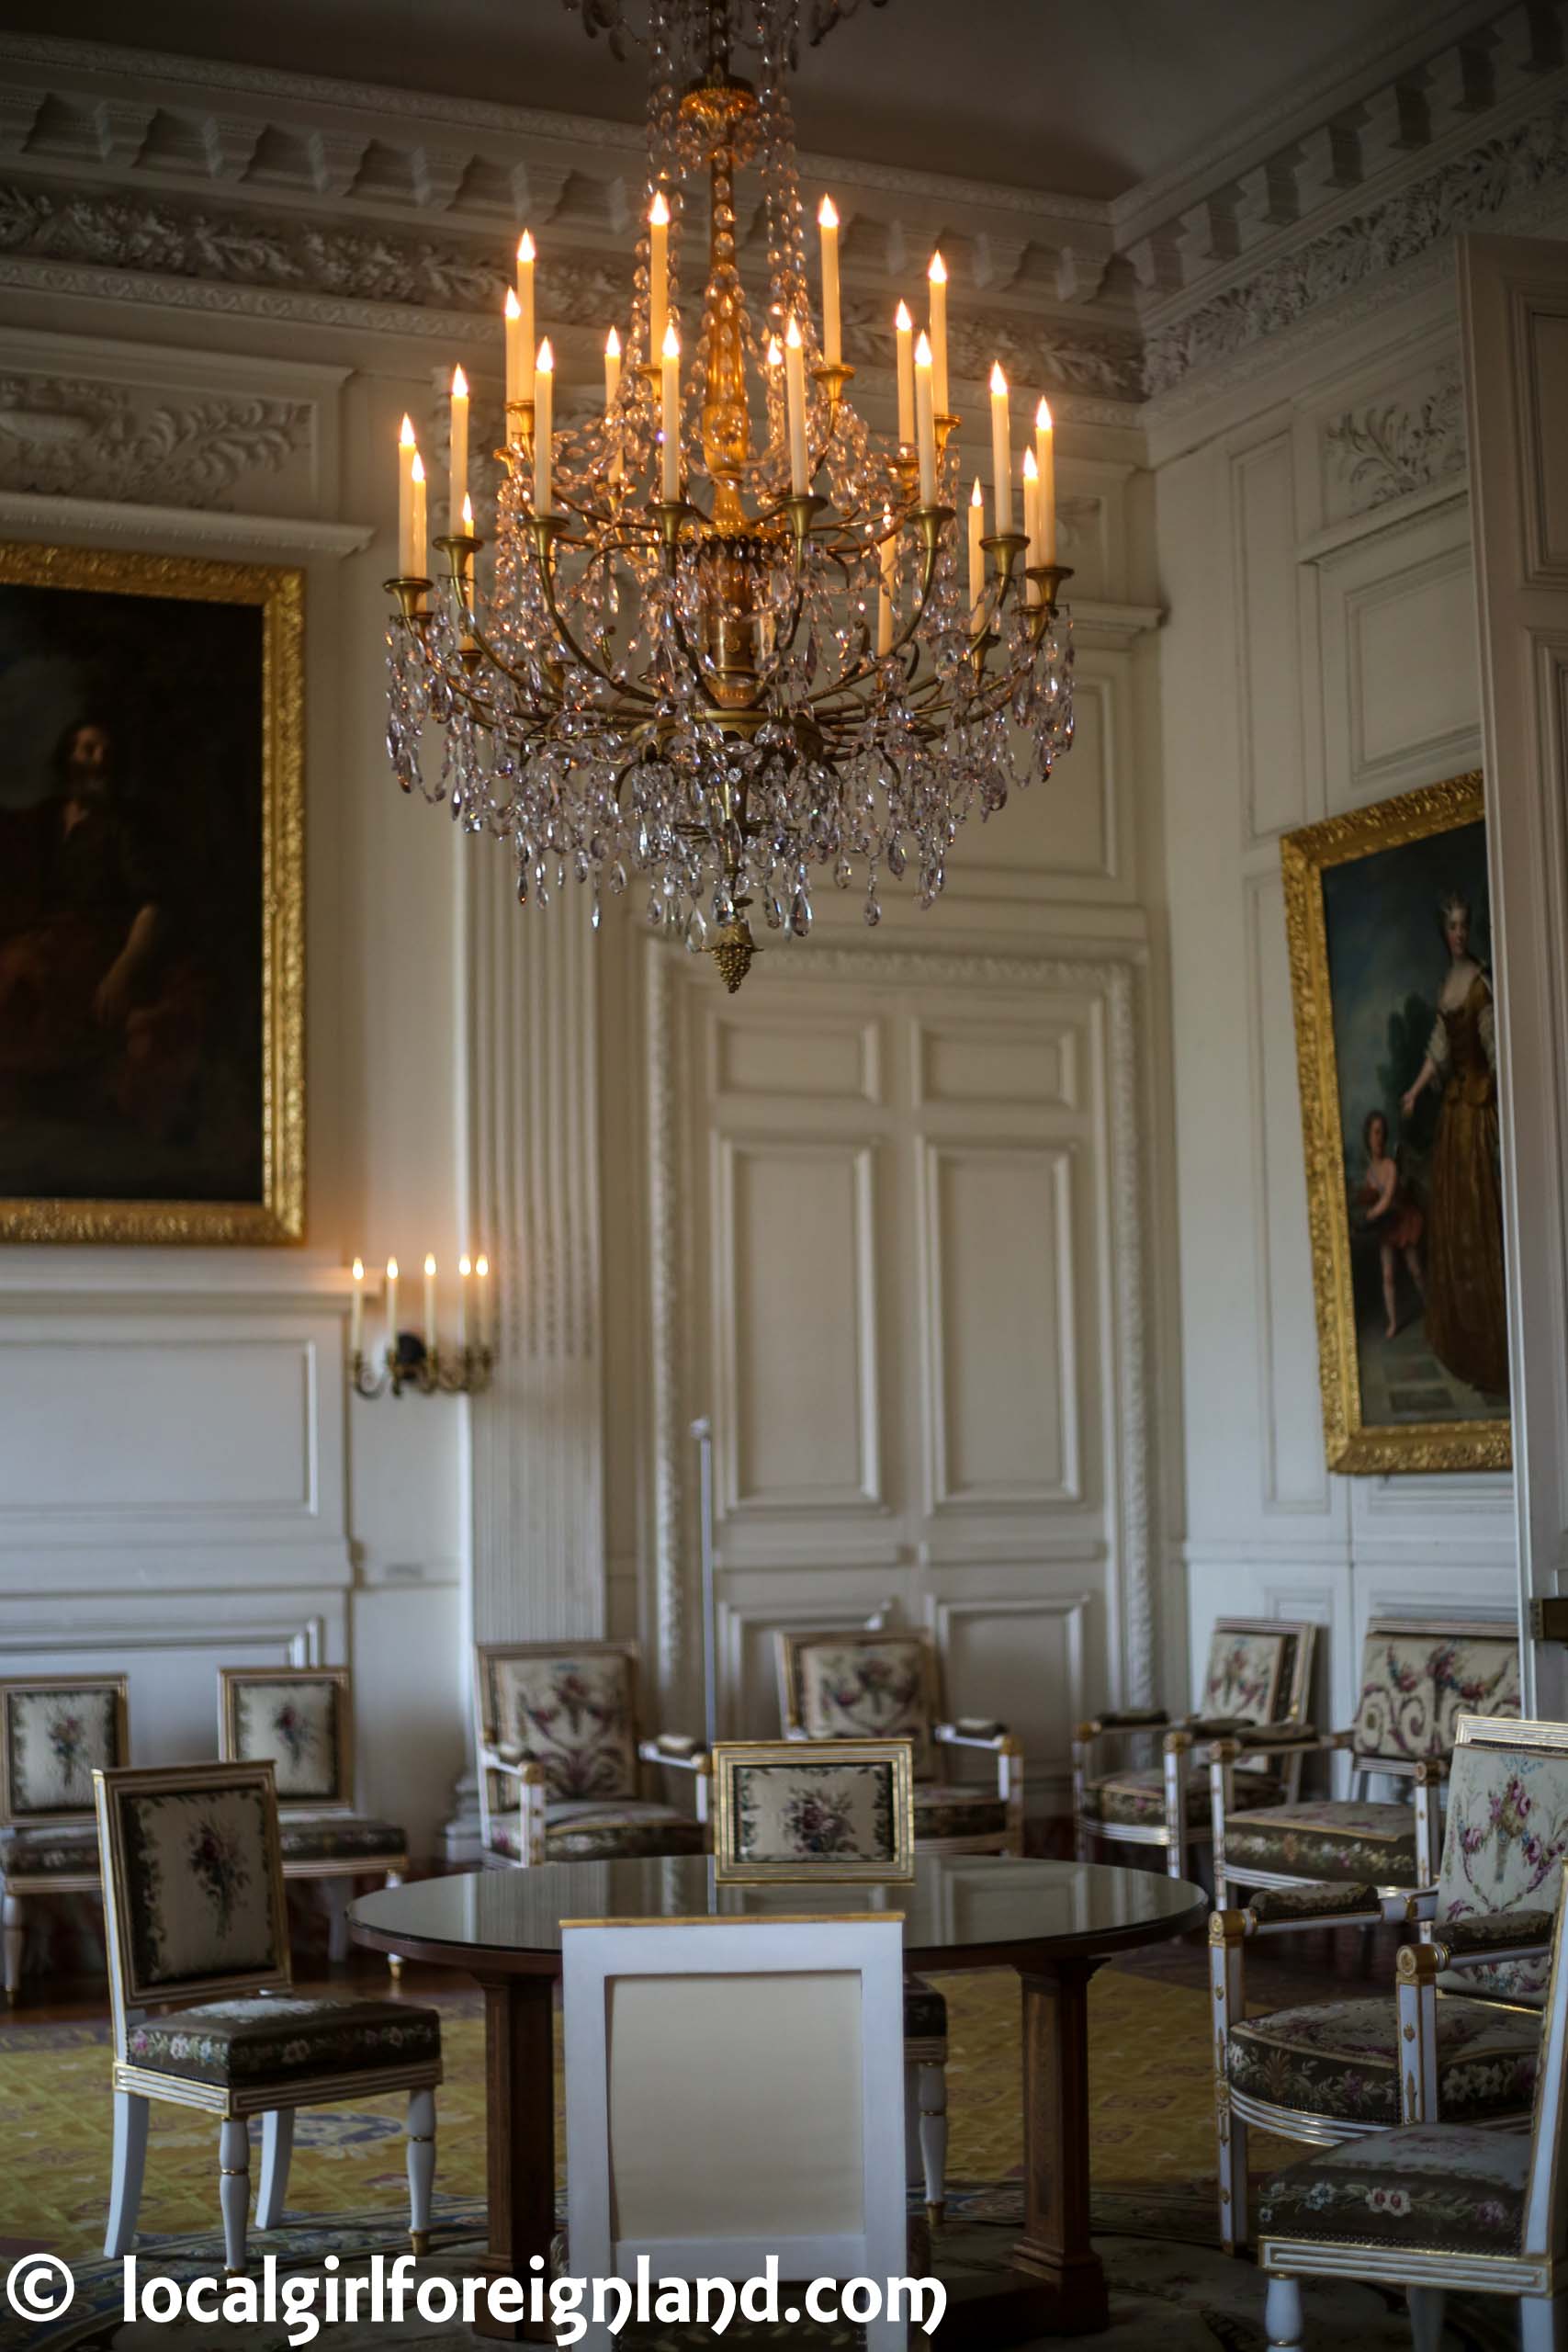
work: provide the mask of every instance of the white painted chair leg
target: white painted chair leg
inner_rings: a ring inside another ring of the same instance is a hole
[[[134,2094],[122,2091],[114,2093],[113,2160],[111,2194],[105,2245],[106,2258],[118,2258],[132,2250],[141,2190],[150,2113],[150,2100]]]
[[[945,2165],[948,2134],[945,2064],[941,2062],[920,2064],[916,2071],[919,2143],[928,2222],[933,2227],[941,2226],[945,2218]]]
[[[1519,2302],[1521,2352],[1563,2352],[1568,2341],[1568,2296],[1551,2297],[1522,2296]]]
[[[396,1953],[389,1953],[388,1958],[389,1973],[395,1985],[400,1978],[403,1965],[402,1955]],[[384,1877],[384,1884],[389,1890],[403,1884],[403,1872],[397,1871],[388,1871]]]
[[[21,1899],[6,1890],[0,1905],[0,1914],[3,1917],[3,1959],[5,1993],[8,2003],[14,2004],[19,1990],[25,1937],[25,1913]]]
[[[1410,2286],[1407,2291],[1414,2352],[1438,2352],[1442,2337],[1445,2294],[1441,2288]]]
[[[282,2222],[293,2144],[295,2111],[292,2108],[269,2110],[262,2118],[262,2162],[255,2218],[257,2230],[272,2230]]]
[[[416,2256],[428,2253],[433,2184],[435,2161],[435,2104],[434,2088],[426,2087],[411,2092],[407,2121],[407,2161],[410,2198],[410,2239],[412,2250]]]
[[[249,2188],[249,2137],[244,2119],[227,2119],[220,2124],[220,2191],[224,2240],[226,2267],[230,2275],[243,2274],[245,2268]]]
[[[1292,2278],[1270,2275],[1268,2285],[1265,2315],[1266,2335],[1270,2352],[1304,2352],[1305,2342],[1300,2283]]]
[[[346,1961],[349,1951],[349,1941],[347,1912],[352,1892],[351,1883],[345,1880],[330,1879],[322,1881],[329,1915],[328,1956],[332,1963],[341,1963]]]

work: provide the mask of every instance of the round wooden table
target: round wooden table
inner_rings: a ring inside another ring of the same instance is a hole
[[[945,2352],[969,2343],[998,2346],[1044,2334],[1093,2333],[1109,2322],[1103,2270],[1090,2242],[1087,1994],[1094,1970],[1121,1951],[1179,1935],[1204,1921],[1210,1905],[1200,1887],[1154,1872],[1106,1865],[969,1855],[919,1857],[913,1883],[866,1886],[812,1882],[813,1910],[902,1912],[907,1968],[935,1973],[1010,1966],[1021,1978],[1025,2227],[994,2293],[951,2305],[937,2340]],[[461,1969],[481,1984],[486,1999],[489,2275],[526,2278],[531,2256],[548,2256],[555,2223],[553,1988],[561,1973],[560,1920],[799,1912],[801,1884],[715,1885],[710,1860],[673,1859],[484,1871],[380,1890],[354,1903],[348,1917],[355,1941],[415,1961]],[[479,2318],[482,2332],[513,2339],[528,2327]]]

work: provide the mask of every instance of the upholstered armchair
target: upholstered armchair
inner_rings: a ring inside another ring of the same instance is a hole
[[[703,1853],[706,1848],[709,1758],[698,1742],[673,1735],[640,1736],[638,1710],[638,1656],[635,1644],[600,1641],[570,1645],[557,1643],[479,1645],[474,1660],[482,1849],[489,1866],[530,1866],[552,1860],[595,1860]],[[649,1793],[660,1769],[684,1774],[691,1781],[696,1809],[689,1813]]]
[[[1080,1861],[1090,1859],[1096,1841],[1161,1849],[1168,1875],[1189,1878],[1191,1849],[1212,1836],[1212,1799],[1205,1773],[1206,1742],[1247,1724],[1256,1746],[1233,1776],[1233,1801],[1237,1808],[1296,1795],[1316,1632],[1312,1623],[1226,1618],[1216,1621],[1211,1637],[1200,1704],[1193,1713],[1173,1721],[1162,1708],[1108,1712],[1077,1726],[1072,1747],[1076,1851]],[[1138,1737],[1160,1739],[1159,1764],[1111,1763],[1110,1750]]]
[[[1001,1723],[988,1719],[948,1720],[940,1651],[932,1634],[923,1629],[873,1628],[775,1633],[775,1645],[784,1736],[790,1740],[907,1738],[912,1744],[915,1841],[921,1853],[1023,1852],[1024,1770],[1021,1744]],[[968,1750],[994,1760],[995,1784],[964,1783],[952,1777],[952,1758]]]
[[[435,2010],[400,2002],[299,1998],[291,1995],[286,1901],[273,1766],[267,1761],[96,1772],[96,1815],[106,1902],[113,2036],[114,2155],[105,2256],[118,2258],[133,2247],[152,2099],[206,2113],[219,2120],[220,2202],[229,2272],[244,2270],[249,2199],[249,2118],[260,2116],[262,2160],[255,2226],[269,2231],[282,2220],[297,2109],[406,2092],[411,2244],[416,2255],[427,2250],[434,2155],[434,2088],[441,2077],[440,2021]]]
[[[896,1885],[912,1875],[914,1838],[910,1744],[903,1740],[826,1743],[719,1742],[712,1749],[715,1871],[718,1883],[842,1881]],[[945,2214],[947,2010],[944,1996],[922,1978],[906,1973],[904,1992],[906,2154],[910,2176],[923,2185],[928,2222],[938,2227]]]
[[[1445,2121],[1492,2131],[1527,2116],[1536,2080],[1544,1983],[1541,1958],[1568,1841],[1568,1726],[1468,1716],[1459,1721],[1439,1873],[1435,1886],[1411,1893],[1343,1882],[1256,1891],[1246,1908],[1218,1909],[1209,1922],[1216,2053],[1216,2124],[1222,2239],[1229,2249],[1247,2236],[1247,2138],[1252,2127],[1319,2147],[1362,2138],[1402,2123]],[[1263,2016],[1247,2016],[1244,1956],[1254,1940],[1324,1926],[1375,1924],[1381,1920],[1419,1929],[1421,1941],[1400,1951],[1396,1987],[1345,2000],[1301,2005]]]
[[[1280,1888],[1339,1880],[1415,1890],[1433,1884],[1441,1841],[1440,1794],[1461,1712],[1506,1718],[1517,1717],[1520,1703],[1517,1645],[1514,1632],[1495,1620],[1383,1621],[1370,1624],[1363,1647],[1360,1699],[1353,1726],[1321,1737],[1305,1729],[1287,1754],[1298,1763],[1310,1755],[1350,1754],[1351,1788],[1348,1799],[1292,1797],[1280,1804],[1243,1804],[1251,1792],[1246,1774],[1259,1761],[1256,1735],[1243,1728],[1213,1745],[1209,1761],[1216,1904],[1224,1906],[1231,1886]],[[1408,1787],[1409,1798],[1372,1801],[1369,1784],[1374,1776],[1388,1776]],[[1282,1752],[1275,1746],[1265,1760],[1276,1764]]]
[[[406,1833],[400,1826],[355,1812],[351,1674],[347,1667],[293,1668],[228,1668],[220,1670],[220,1758],[225,1761],[271,1760],[275,1770],[284,1878],[323,1882],[332,1898],[329,1954],[335,1962],[347,1956],[346,1904],[355,1877],[378,1874],[389,1887],[400,1883],[408,1867]],[[394,1977],[400,1973],[401,1962],[394,1955],[389,1964]]]
[[[1322,2148],[1270,2179],[1261,2191],[1258,2267],[1267,2276],[1266,2324],[1269,2343],[1282,2352],[1301,2352],[1305,2344],[1301,2280],[1314,2277],[1359,2279],[1407,2290],[1416,2352],[1438,2352],[1448,2291],[1503,2294],[1518,2299],[1520,2352],[1558,2352],[1568,2332],[1568,2211],[1561,2187],[1568,2048],[1568,1969],[1562,1950],[1568,1891],[1560,1891],[1545,1915],[1551,1962],[1540,2027],[1540,2087],[1528,2114],[1528,2129],[1502,2132],[1456,2121],[1421,2120]],[[1421,1948],[1407,1948],[1400,1961],[1414,1961]]]
[[[101,1883],[93,1790],[94,1770],[121,1766],[129,1759],[127,1681],[125,1676],[23,1678],[0,1681],[0,1909],[3,1913],[4,1984],[7,2001],[15,2003],[22,1976],[28,1905],[36,1898],[98,1892]]]

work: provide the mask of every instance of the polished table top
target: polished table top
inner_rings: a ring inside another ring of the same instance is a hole
[[[562,1921],[896,1912],[904,1915],[906,1957],[912,1965],[963,1967],[1074,1955],[1087,1959],[1181,1933],[1205,1919],[1210,1905],[1201,1887],[1152,1871],[1093,1863],[962,1855],[919,1857],[912,1883],[864,1885],[815,1879],[753,1885],[716,1885],[711,1860],[697,1858],[548,1864],[527,1869],[485,1870],[377,1891],[353,1903],[349,1920],[357,1941],[462,1967],[480,1958],[503,1973],[558,1973]]]

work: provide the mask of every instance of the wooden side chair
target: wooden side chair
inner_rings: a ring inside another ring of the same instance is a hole
[[[1443,2120],[1485,2132],[1516,2126],[1528,2113],[1539,2066],[1544,1952],[1568,1839],[1568,1725],[1466,1716],[1457,1724],[1450,1802],[1438,1884],[1417,1894],[1348,1883],[1257,1891],[1247,1907],[1215,1911],[1210,1925],[1216,2061],[1216,2119],[1221,2231],[1227,2250],[1246,2240],[1248,2225],[1248,2132],[1254,2127],[1315,2147],[1365,2139],[1400,2123]],[[1371,1925],[1382,1920],[1418,1927],[1422,1941],[1400,1952],[1398,1988],[1248,2017],[1244,1953],[1255,1938],[1341,1924]]]
[[[1568,1888],[1561,1888],[1549,1916],[1551,1966],[1541,2026],[1541,2053],[1527,2131],[1501,2132],[1450,2121],[1420,2121],[1321,2149],[1268,2181],[1261,2197],[1258,2264],[1268,2279],[1266,2322],[1269,2343],[1282,2352],[1299,2352],[1305,2344],[1301,2280],[1312,2277],[1360,2279],[1407,2290],[1416,2352],[1438,2352],[1448,2290],[1506,2295],[1518,2300],[1521,2352],[1560,2352],[1568,2330],[1568,2171],[1562,2161],[1564,2109],[1568,2101],[1568,1971],[1562,1950]]]
[[[774,1634],[782,1721],[786,1740],[908,1738],[912,1748],[916,1845],[920,1853],[1023,1852],[1024,1766],[1021,1743],[997,1720],[947,1717],[941,1652],[926,1629],[871,1627]],[[981,1752],[995,1759],[995,1786],[963,1783],[951,1777],[951,1758],[964,1749]]]
[[[348,1668],[220,1668],[219,1700],[220,1758],[225,1761],[271,1761],[275,1768],[284,1879],[321,1882],[331,1899],[329,1955],[335,1962],[347,1958],[347,1905],[355,1877],[378,1874],[388,1887],[401,1883],[408,1868],[407,1836],[403,1827],[355,1812],[351,1672]],[[394,1978],[400,1973],[401,1961],[394,1954],[388,1962]]]
[[[1353,1726],[1322,1736],[1304,1727],[1292,1749],[1269,1748],[1267,1762],[1349,1751],[1352,1792],[1345,1801],[1325,1797],[1243,1805],[1245,1770],[1258,1763],[1256,1735],[1242,1728],[1216,1744],[1209,1753],[1216,1905],[1224,1905],[1230,1887],[1279,1889],[1342,1880],[1415,1890],[1433,1884],[1441,1844],[1440,1793],[1461,1712],[1517,1719],[1521,1698],[1517,1634],[1496,1620],[1386,1620],[1370,1623],[1363,1648],[1360,1699]],[[1409,1798],[1372,1801],[1370,1783],[1378,1775],[1405,1783]]]
[[[594,1860],[704,1853],[707,1845],[708,1757],[698,1742],[671,1735],[642,1737],[638,1712],[638,1653],[632,1643],[479,1645],[475,1653],[476,1725],[482,1844],[487,1865],[527,1867],[552,1860]],[[660,1767],[689,1773],[695,1790],[695,1813],[688,1813],[650,1793]]]
[[[913,1876],[914,1836],[911,1749],[908,1741],[807,1743],[716,1742],[713,1759],[715,1875],[718,1883],[823,1880],[896,1884]],[[905,2101],[908,2167],[923,2188],[928,2222],[940,2227],[945,2211],[947,2011],[943,1996],[919,1976],[907,1975],[904,1982]]]
[[[438,2012],[400,2002],[293,1997],[274,1770],[271,1761],[96,1772],[96,1808],[107,1910],[113,2032],[114,2159],[105,2256],[120,2257],[133,2246],[152,2098],[219,2118],[220,2199],[228,2270],[244,2269],[249,2195],[249,2117],[262,2116],[262,2162],[255,2226],[271,2230],[282,2217],[298,2108],[407,2091],[411,2246],[427,2251],[434,2148],[434,2087],[442,2076]]]
[[[1207,1742],[1244,1724],[1253,1726],[1258,1749],[1232,1779],[1235,1808],[1295,1797],[1302,1765],[1296,1743],[1310,1734],[1306,1715],[1317,1627],[1309,1623],[1226,1618],[1217,1620],[1212,1632],[1200,1704],[1192,1713],[1174,1720],[1162,1709],[1110,1710],[1077,1726],[1073,1742],[1074,1820],[1077,1859],[1089,1860],[1097,1842],[1163,1849],[1168,1873],[1179,1879],[1191,1878],[1191,1849],[1213,1836],[1211,1792],[1202,1768]],[[1110,1761],[1109,1746],[1156,1735],[1161,1742],[1161,1761],[1156,1766]]]
[[[893,2278],[905,2275],[909,2251],[903,2175],[902,1916],[895,1912],[784,1920],[710,1918],[625,1924],[562,1923],[569,2258],[573,2276],[631,2280],[645,2256],[654,2275],[743,2280],[776,2256],[782,2278]],[[905,2352],[908,2319],[885,2315],[864,2323],[867,2352]],[[610,2328],[595,2324],[581,2339],[583,2352],[611,2352]]]
[[[94,1677],[35,1677],[0,1680],[0,1912],[3,1916],[3,1969],[6,2000],[15,2003],[21,1981],[28,1905],[36,1898],[98,1892],[101,1885],[93,1789],[93,1772],[129,1762],[127,1679],[123,1674]]]

